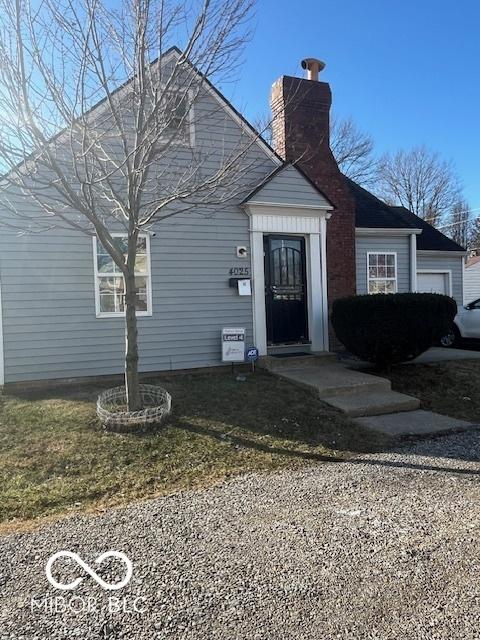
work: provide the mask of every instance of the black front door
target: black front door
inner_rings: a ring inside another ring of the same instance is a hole
[[[288,236],[272,235],[264,237],[266,314],[267,328],[267,340],[269,344],[290,343],[308,342],[307,315],[307,297],[305,273],[305,238]]]

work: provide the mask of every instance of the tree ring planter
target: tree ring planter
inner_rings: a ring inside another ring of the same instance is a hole
[[[127,404],[125,387],[117,387],[103,391],[98,397],[96,409],[97,415],[103,426],[108,430],[122,432],[129,432],[160,424],[171,413],[171,395],[161,387],[153,385],[140,384],[140,394],[143,410],[131,412],[126,409]]]

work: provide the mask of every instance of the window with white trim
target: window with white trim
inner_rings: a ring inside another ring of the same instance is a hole
[[[368,290],[368,294],[389,293],[395,293],[397,290],[397,258],[396,253],[367,253],[367,268]]]
[[[98,238],[94,238],[94,258],[96,315],[102,317],[123,316],[125,312],[125,287],[123,275],[111,257]],[[148,315],[152,314],[150,259],[150,238],[145,234],[138,237],[135,271],[136,301],[137,316]],[[126,256],[127,250],[127,236],[120,234],[113,234],[114,239],[120,251]]]

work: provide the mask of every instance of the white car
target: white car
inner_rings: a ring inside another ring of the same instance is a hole
[[[453,345],[462,339],[480,339],[480,299],[479,299],[465,306],[460,308],[454,320],[452,331],[441,339],[442,346],[448,347]]]

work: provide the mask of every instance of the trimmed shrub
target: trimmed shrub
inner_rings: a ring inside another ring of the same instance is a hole
[[[339,299],[333,303],[331,321],[337,336],[349,352],[382,368],[413,359],[437,343],[450,329],[457,311],[456,302],[448,296],[430,293],[404,293],[400,294],[382,294],[355,296]]]

